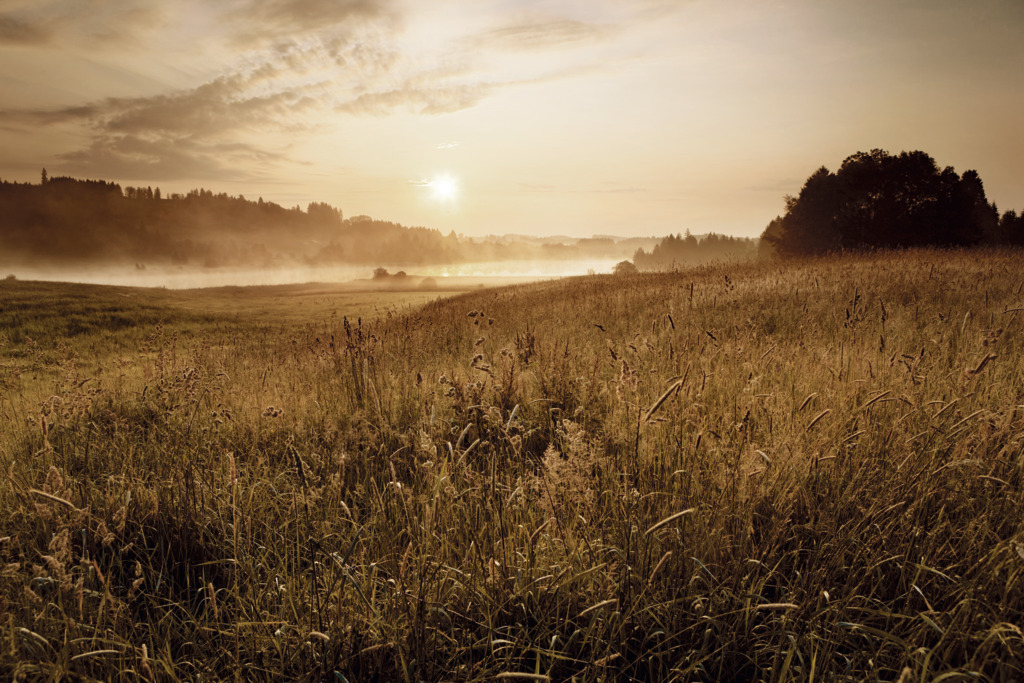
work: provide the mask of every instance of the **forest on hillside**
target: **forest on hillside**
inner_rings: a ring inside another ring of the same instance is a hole
[[[758,252],[758,239],[734,237],[712,233],[697,238],[688,231],[684,235],[678,234],[665,237],[649,251],[641,248],[636,251],[632,262],[638,271],[658,271],[673,270],[708,262],[749,258],[756,256]]]
[[[294,266],[373,265],[382,264],[412,266],[494,261],[621,258],[630,256],[637,248],[654,244],[657,240],[598,238],[545,240],[517,237],[472,239],[423,227],[411,227],[362,215],[345,218],[341,209],[319,202],[287,208],[276,203],[198,189],[182,194],[163,194],[158,187],[122,187],[114,182],[48,176],[44,170],[39,184],[0,181],[0,264],[55,266],[113,264],[203,267],[240,266],[266,268]]]

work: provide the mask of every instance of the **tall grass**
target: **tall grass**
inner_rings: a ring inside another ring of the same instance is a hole
[[[212,323],[185,339],[166,323],[115,364],[94,372],[87,346],[54,345],[35,359],[23,349],[5,359],[2,409],[9,425],[0,438],[0,613],[4,616],[0,674],[44,678],[435,680],[934,680],[1004,680],[1024,676],[1022,507],[1024,435],[1020,316],[1024,315],[1018,252],[910,252],[777,264],[719,266],[668,274],[587,277],[469,294],[374,320],[324,318],[297,329],[250,333]]]

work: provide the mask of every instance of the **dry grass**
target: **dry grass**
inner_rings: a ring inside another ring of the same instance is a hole
[[[4,621],[0,675],[31,678],[249,679],[418,680],[934,680],[1005,680],[1024,675],[1022,623],[1024,417],[1019,252],[914,252],[777,264],[722,266],[672,274],[585,278],[478,292],[367,322],[326,318],[290,331],[203,319],[180,336],[171,321],[97,372],[88,343],[6,353],[1,418],[11,425],[0,437],[0,613]]]

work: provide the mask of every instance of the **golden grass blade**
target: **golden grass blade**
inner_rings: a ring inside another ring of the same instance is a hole
[[[890,394],[892,390],[887,390],[872,398],[860,406],[858,410],[862,410],[870,406],[884,397]]]
[[[831,413],[831,409],[825,409],[812,419],[810,423],[805,427],[805,432],[810,430],[812,428],[822,419]]]
[[[799,407],[796,412],[801,412],[818,394],[817,392],[813,392],[806,397],[803,401]]]
[[[39,634],[24,627],[17,627],[15,630],[25,636],[47,647],[52,649],[52,645],[47,639]]]
[[[975,376],[981,373],[984,368],[988,365],[988,363],[998,358],[997,354],[991,353],[987,353],[973,369],[969,368],[965,369],[965,374],[968,376]]]
[[[950,426],[950,431],[954,431],[961,426],[971,421],[980,415],[985,411],[979,409],[956,423],[951,427]]]
[[[29,493],[66,507],[76,512],[80,512],[82,510],[74,505],[74,504],[67,500],[46,492],[34,488],[29,490]]]
[[[110,649],[105,649],[103,650],[99,650],[82,653],[71,657],[71,661],[79,661],[93,657],[116,655],[121,655],[121,651]]]
[[[543,674],[538,674],[522,672],[503,672],[496,675],[496,679],[515,679],[539,681],[551,681],[550,676]]]
[[[577,618],[581,617],[589,613],[608,606],[615,605],[618,603],[618,599],[614,598],[612,599],[606,600],[595,604],[590,607],[585,609],[578,614]]]
[[[690,363],[687,368],[682,377],[671,385],[658,399],[647,412],[643,419],[644,422],[649,421],[653,415],[657,412],[670,396],[682,386],[686,380],[690,369]]]
[[[677,519],[689,514],[695,512],[695,508],[689,508],[669,516],[656,523],[646,530],[644,535],[646,536]]]

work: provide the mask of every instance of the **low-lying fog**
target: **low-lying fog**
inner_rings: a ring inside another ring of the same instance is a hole
[[[374,266],[316,266],[267,269],[251,268],[204,268],[169,266],[152,266],[144,268],[108,267],[65,269],[30,267],[8,269],[8,273],[22,280],[39,280],[144,287],[161,287],[176,289],[234,286],[297,284],[310,282],[351,283],[355,286],[373,287]],[[518,261],[484,262],[434,266],[381,266],[392,274],[404,272],[410,277],[409,287],[417,287],[422,278],[434,278],[438,288],[446,288],[445,280],[452,277],[451,286],[465,286],[465,279],[496,284],[547,279],[593,273],[611,273],[617,259],[575,259],[570,260]],[[388,288],[395,288],[393,278]]]

